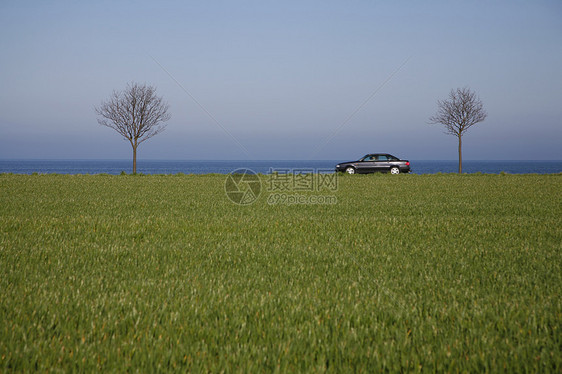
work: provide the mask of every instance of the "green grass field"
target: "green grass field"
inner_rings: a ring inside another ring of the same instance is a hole
[[[337,204],[268,205],[265,188],[256,204],[237,206],[225,197],[225,175],[122,176],[0,175],[0,371],[94,370],[148,372],[178,370],[218,372],[295,371],[302,372],[457,371],[562,372],[562,175],[343,175],[338,180],[338,190],[308,193],[337,196]]]

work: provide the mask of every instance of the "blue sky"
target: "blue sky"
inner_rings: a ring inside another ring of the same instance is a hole
[[[139,159],[351,159],[370,152],[388,152],[407,159],[456,159],[456,138],[446,135],[441,127],[426,123],[436,109],[436,101],[445,97],[452,88],[468,86],[479,94],[488,112],[488,120],[473,127],[464,138],[464,159],[562,159],[562,1],[552,1],[208,1],[148,2],[114,1],[79,2],[3,0],[0,5],[0,158],[91,159],[130,159],[131,147],[115,132],[98,124],[92,107],[131,81],[153,84],[170,105],[172,117],[165,132],[139,146]],[[186,90],[200,103],[204,110],[183,90]]]

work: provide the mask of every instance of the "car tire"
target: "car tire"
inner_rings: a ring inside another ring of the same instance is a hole
[[[393,174],[398,174],[400,173],[400,169],[396,166],[394,166],[390,168],[390,173]]]
[[[355,168],[351,167],[347,167],[345,170],[346,173],[352,175],[356,173],[356,172]]]

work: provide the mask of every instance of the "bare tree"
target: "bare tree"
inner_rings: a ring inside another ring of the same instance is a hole
[[[430,123],[435,124],[441,124],[445,126],[445,133],[458,137],[459,173],[462,173],[462,137],[467,130],[474,125],[485,120],[487,114],[483,107],[482,102],[476,94],[466,87],[457,89],[451,91],[447,100],[438,100],[437,104],[438,108],[437,113],[429,119]]]
[[[156,88],[145,84],[129,83],[124,91],[115,91],[107,101],[103,101],[99,107],[95,107],[95,112],[102,117],[98,119],[98,123],[113,129],[130,142],[133,150],[133,174],[136,174],[136,158],[138,145],[161,132],[166,128],[163,122],[168,121],[171,117],[168,112],[169,106],[162,98],[156,95]]]

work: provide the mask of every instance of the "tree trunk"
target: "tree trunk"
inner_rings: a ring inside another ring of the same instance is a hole
[[[135,144],[131,147],[133,147],[133,174],[136,174],[136,160],[137,148],[137,144]]]
[[[458,173],[461,174],[462,174],[462,136],[459,136],[458,138],[459,142],[458,147],[458,156],[459,160]]]

